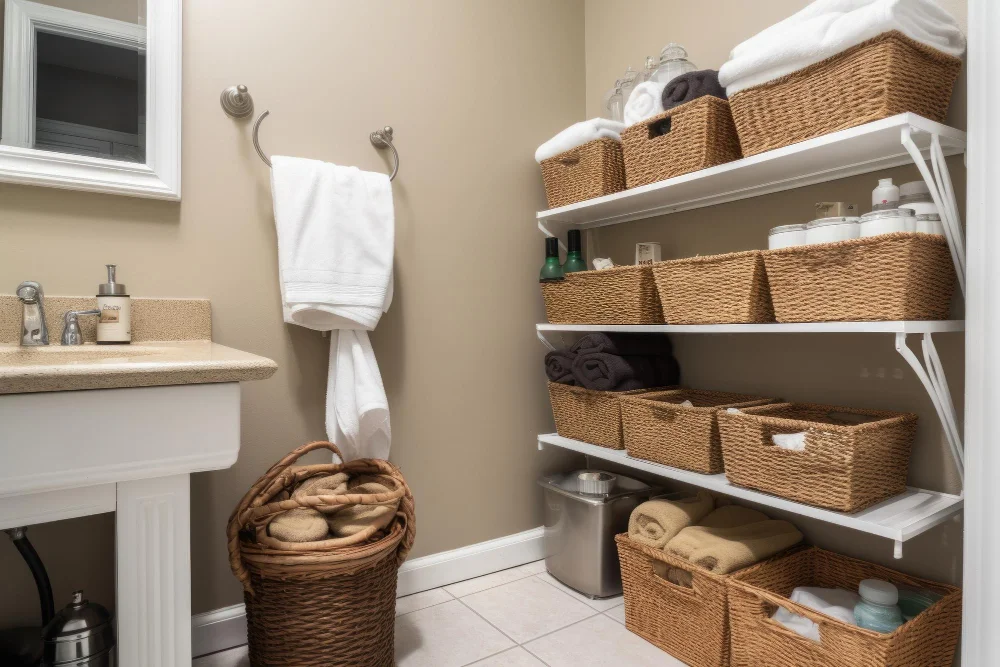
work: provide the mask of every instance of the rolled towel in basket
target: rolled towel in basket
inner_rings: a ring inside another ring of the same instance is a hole
[[[268,535],[284,542],[311,542],[327,539],[329,530],[326,519],[323,514],[312,508],[295,508],[277,515],[271,520],[267,527]]]
[[[770,520],[769,516],[759,511],[749,508],[732,504],[721,506],[717,503],[717,509],[706,516],[698,522],[699,526],[714,528],[727,528]]]
[[[640,122],[657,115],[663,112],[662,97],[665,84],[650,81],[646,81],[636,86],[633,90],[624,108],[624,117],[625,125],[629,126]]]
[[[545,160],[598,139],[605,138],[621,142],[620,132],[626,128],[622,122],[601,118],[596,118],[577,123],[562,131],[552,138],[541,145],[536,151],[535,156],[536,162],[540,163]]]
[[[677,500],[649,500],[637,506],[630,516],[628,528],[629,537],[637,542],[658,549],[663,549],[666,544],[683,529],[697,523],[713,509],[714,501],[711,495],[704,491],[699,491],[696,496]]]
[[[644,334],[620,334],[592,333],[584,336],[571,347],[570,351],[576,354],[584,354],[590,352],[603,352],[623,356],[672,356],[672,344],[667,336]]]
[[[577,355],[569,350],[555,350],[547,353],[545,357],[545,368],[547,377],[550,381],[562,384],[572,385],[576,385],[577,383],[573,375],[572,367],[573,361]]]
[[[656,374],[651,358],[642,356],[623,356],[599,352],[578,355],[573,361],[572,372],[577,384],[586,388],[599,391],[631,391],[655,386]]]
[[[332,515],[327,517],[327,522],[330,532],[336,537],[348,537],[364,531],[380,530],[389,525],[395,516],[399,503],[398,499],[384,503],[356,505],[347,505]],[[348,483],[348,494],[376,494],[389,493],[393,490],[385,484],[383,479],[373,476],[359,476]]]
[[[723,99],[727,99],[726,91],[719,82],[717,70],[701,70],[686,73],[678,76],[668,82],[663,91],[662,98],[662,104],[664,111],[671,109],[704,96],[713,96]]]
[[[795,587],[789,599],[793,602],[831,617],[849,625],[857,625],[854,614],[854,608],[861,598],[857,593],[839,588]],[[798,634],[816,642],[821,641],[818,625],[808,618],[779,607],[773,615],[772,619]]]
[[[347,492],[349,477],[348,473],[338,473],[331,475],[319,475],[308,479],[301,483],[292,493],[292,497],[334,495],[341,494]],[[343,508],[339,505],[316,508],[323,513],[334,513]]]
[[[965,51],[966,41],[956,20],[933,0],[817,0],[790,17],[766,29],[735,47],[726,63],[720,68],[719,79],[730,97],[745,89],[771,81],[826,59],[883,33],[896,30],[916,41],[958,58]]]
[[[684,529],[667,544],[667,551],[684,558],[690,562],[717,574],[726,574],[742,569],[776,554],[800,542],[803,536],[790,522],[778,520],[769,520],[727,528],[714,528],[703,526],[692,526]]]

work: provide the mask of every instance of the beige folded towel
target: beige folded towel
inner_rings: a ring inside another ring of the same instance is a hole
[[[666,544],[684,528],[696,524],[714,508],[713,496],[704,491],[699,491],[695,497],[676,500],[653,500],[640,504],[631,514],[628,527],[629,537],[639,543],[658,549],[663,549]]]
[[[754,564],[800,542],[804,536],[788,521],[767,520],[724,528],[701,526],[694,526],[684,529],[668,543],[667,550],[695,564],[718,574],[727,574]]]
[[[267,534],[281,541],[290,542],[312,542],[326,539],[328,535],[328,528],[326,519],[322,513],[310,508],[296,508],[277,515],[271,520],[267,527]]]
[[[294,497],[310,496],[339,495],[347,492],[349,477],[348,473],[338,473],[331,475],[321,475],[307,479],[296,488],[292,495]],[[315,508],[325,514],[334,514],[343,509],[342,504]]]
[[[373,504],[346,506],[338,512],[327,517],[327,522],[330,532],[336,537],[347,537],[372,528],[380,530],[389,525],[395,516],[399,503],[398,499],[380,504]],[[388,493],[393,491],[378,478],[371,476],[360,476],[349,481],[346,493],[355,494],[367,494]]]
[[[697,525],[706,527],[719,528],[727,528],[769,520],[769,516],[759,511],[737,505],[732,504],[719,507],[707,515]]]

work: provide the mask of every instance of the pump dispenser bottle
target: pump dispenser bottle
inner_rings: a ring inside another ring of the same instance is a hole
[[[100,314],[97,326],[97,344],[127,344],[131,342],[131,324],[130,299],[125,285],[116,281],[116,265],[107,265],[108,282],[99,285],[97,298]]]

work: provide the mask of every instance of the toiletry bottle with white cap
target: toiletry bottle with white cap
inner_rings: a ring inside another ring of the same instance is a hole
[[[108,282],[99,285],[97,298],[100,314],[97,326],[97,344],[127,344],[131,342],[131,322],[130,299],[125,285],[116,281],[116,265],[107,265]]]
[[[872,191],[872,210],[875,211],[893,209],[899,207],[900,192],[898,186],[894,185],[891,178],[879,179],[878,186]]]

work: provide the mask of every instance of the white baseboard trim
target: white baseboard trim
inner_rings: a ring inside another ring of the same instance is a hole
[[[397,598],[536,561],[545,557],[543,546],[543,527],[448,551],[409,560],[400,568],[397,586]],[[192,616],[192,655],[196,657],[246,644],[246,621],[244,604],[239,604]]]

